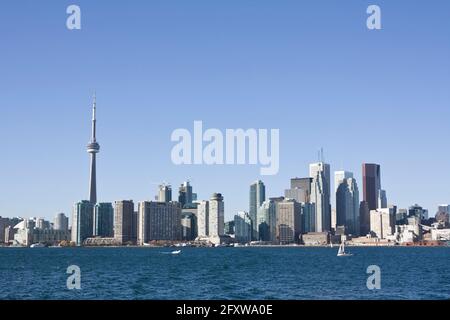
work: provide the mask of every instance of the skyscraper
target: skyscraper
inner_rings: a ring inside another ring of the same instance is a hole
[[[315,204],[316,221],[316,232],[322,232],[331,231],[331,215],[330,192],[330,165],[323,162],[316,163],[310,164],[310,177],[312,178],[310,202]]]
[[[172,192],[171,185],[165,184],[165,183],[159,186],[158,202],[168,202],[172,201]]]
[[[276,201],[272,200],[267,200],[262,203],[258,210],[258,216],[257,214],[259,240],[264,241],[272,241],[272,242],[276,240]]]
[[[196,237],[196,215],[195,215],[191,213],[182,213],[181,218],[181,239],[186,241],[190,241],[195,239]]]
[[[386,239],[386,237],[394,234],[395,226],[395,215],[392,208],[384,208],[382,209],[370,210],[370,231],[372,234],[380,239]]]
[[[249,199],[249,213],[252,223],[252,240],[258,240],[259,236],[258,237],[258,232],[257,213],[259,208],[265,200],[265,184],[259,180],[251,184],[250,188]]]
[[[247,212],[243,212],[241,211],[236,214],[234,218],[235,232],[235,240],[240,243],[247,243],[251,241],[252,228],[251,224],[251,220],[249,215]]]
[[[189,181],[185,181],[179,188],[179,194],[178,201],[181,205],[181,208],[185,208],[183,207],[190,204],[192,204],[193,200],[192,196],[193,196],[192,190],[192,186],[190,185]]]
[[[55,230],[66,231],[68,230],[69,220],[69,219],[64,213],[60,213],[58,214],[57,214],[54,220],[54,227],[53,227]]]
[[[336,193],[339,186],[344,180],[354,177],[352,172],[346,171],[335,171],[335,178],[334,182],[335,192]]]
[[[103,237],[114,237],[114,211],[112,203],[97,203],[94,208],[94,236]]]
[[[135,213],[134,210],[134,205],[133,201],[129,200],[122,201],[116,201],[114,211],[114,238],[119,244],[123,244],[132,243],[136,242],[135,235],[137,234],[137,230],[133,230],[133,221]]]
[[[381,187],[380,165],[376,164],[372,164],[364,163],[362,166],[363,188],[363,200],[367,203],[369,210],[374,210],[378,208],[378,200]]]
[[[387,202],[387,198],[386,191],[382,189],[380,189],[378,193],[377,202],[377,208],[386,208],[388,207]]]
[[[90,173],[89,199],[92,204],[96,204],[97,202],[96,174],[96,155],[100,150],[100,146],[96,140],[96,97],[94,96],[93,104],[92,109],[92,127],[91,140],[87,147],[87,151],[90,155],[91,160]]]
[[[93,236],[93,206],[92,202],[85,200],[75,203],[73,208],[72,235],[72,240],[78,246],[82,245],[84,240],[89,237]]]
[[[304,233],[315,232],[316,223],[315,222],[316,217],[315,212],[315,205],[311,203],[301,203],[301,213],[302,225],[301,232]]]
[[[280,244],[287,244],[297,242],[299,241],[299,236],[301,232],[301,205],[293,199],[287,199],[276,203],[276,215],[277,219],[276,226],[276,237]]]
[[[345,230],[346,234],[359,235],[360,229],[360,212],[359,191],[356,180],[353,178],[353,174],[349,172],[343,175],[343,170],[335,173],[335,179],[337,187],[336,190],[336,226],[345,226]]]
[[[209,205],[209,227],[208,234],[210,238],[217,238],[224,235],[224,205],[223,198],[222,194],[218,193],[213,193],[210,200]]]
[[[363,200],[360,203],[359,213],[360,217],[360,235],[364,236],[370,233],[370,211],[367,202]]]
[[[152,202],[145,201],[138,204],[138,244],[142,245],[150,241],[157,240],[176,241],[181,239],[181,208],[179,202]]]
[[[198,236],[198,237],[202,238],[203,237],[207,237],[209,234],[209,201],[201,201],[198,206],[197,216]]]
[[[293,199],[300,203],[305,203],[310,201],[311,189],[312,178],[308,177],[309,178],[295,178],[291,179],[291,184],[290,189],[286,189],[285,192],[285,197],[288,198]]]

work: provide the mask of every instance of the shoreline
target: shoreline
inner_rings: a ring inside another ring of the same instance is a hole
[[[247,246],[243,245],[237,246],[220,246],[216,247],[210,246],[184,246],[186,247],[178,246],[139,246],[135,245],[125,246],[85,246],[69,247],[71,246],[63,247],[47,247],[35,248],[16,246],[0,246],[0,249],[8,248],[15,249],[81,249],[109,248],[113,249],[122,248],[128,248],[153,249],[180,250],[188,248],[207,248],[211,249],[226,248],[240,249],[241,248],[308,248],[320,248],[337,249],[340,244],[334,244],[332,248],[330,245],[253,245]],[[364,248],[436,248],[450,248],[449,244],[432,245],[410,244],[406,245],[392,244],[366,244],[362,245],[358,244],[357,245],[347,244],[346,247],[357,248],[359,247]]]

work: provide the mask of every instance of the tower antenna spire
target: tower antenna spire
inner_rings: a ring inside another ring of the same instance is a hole
[[[92,133],[91,142],[96,142],[96,93],[94,92],[93,96],[92,113]]]

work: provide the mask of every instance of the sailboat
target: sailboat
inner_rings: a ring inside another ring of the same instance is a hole
[[[340,246],[338,251],[337,256],[351,256],[354,255],[350,253],[346,253],[345,250],[345,241],[343,241]]]

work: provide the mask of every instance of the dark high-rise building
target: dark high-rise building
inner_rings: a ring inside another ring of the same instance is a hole
[[[259,240],[258,231],[257,213],[260,207],[265,200],[265,186],[262,181],[258,180],[250,186],[249,202],[249,215],[252,222],[252,240]]]
[[[336,192],[336,226],[345,227],[345,234],[350,234],[354,236],[358,236],[360,232],[360,209],[359,192],[356,180],[352,177],[341,179],[342,172],[336,172],[337,180],[338,184]]]
[[[114,223],[113,225],[114,217],[114,211],[113,207],[111,203],[100,203],[95,205],[94,210],[94,236],[103,237],[114,237]]]
[[[93,205],[89,200],[84,200],[75,204],[73,210],[72,231],[72,240],[77,246],[82,245],[84,240],[87,238],[92,237],[93,233]]]
[[[126,201],[116,201],[114,211],[114,237],[117,242],[121,244],[135,243],[136,241],[135,234],[136,236],[137,231],[133,231],[133,226],[135,225],[134,218],[135,214],[133,201],[128,200]]]
[[[97,202],[97,198],[96,177],[96,155],[100,150],[100,146],[96,140],[96,99],[94,95],[94,99],[92,109],[92,125],[91,140],[87,147],[87,151],[91,156],[90,177],[89,196],[89,200],[94,206]]]
[[[370,233],[370,212],[367,201],[361,201],[360,204],[359,212],[360,216],[360,236],[364,236]]]
[[[363,200],[367,203],[369,210],[376,210],[378,207],[378,200],[381,188],[380,165],[376,164],[370,164],[364,163],[362,166],[363,190]]]
[[[184,206],[192,204],[193,200],[192,186],[190,184],[188,180],[181,185],[179,189],[179,194],[178,201],[180,204],[182,209]]]

